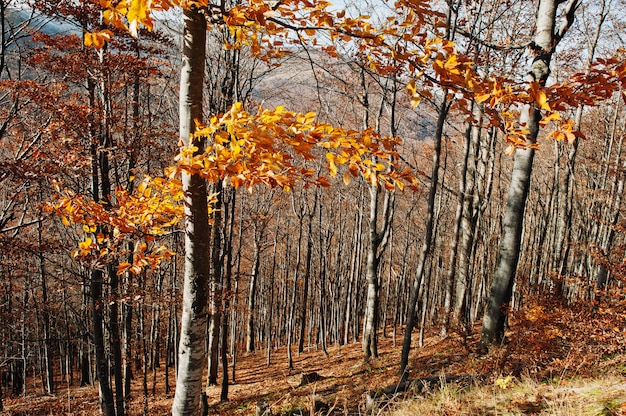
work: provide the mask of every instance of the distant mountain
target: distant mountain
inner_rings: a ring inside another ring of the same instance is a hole
[[[17,31],[22,30],[23,32],[22,36],[28,37],[27,32],[33,30],[50,35],[65,34],[75,34],[79,35],[81,31],[80,27],[77,23],[67,19],[61,19],[49,17],[33,11],[32,9],[20,8],[7,8],[5,12],[5,22],[7,34],[4,36],[8,36]],[[26,30],[23,30],[26,24]]]

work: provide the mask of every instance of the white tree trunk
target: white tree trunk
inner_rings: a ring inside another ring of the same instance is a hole
[[[199,415],[201,411],[201,402],[203,382],[203,372],[206,361],[206,345],[207,301],[209,266],[209,238],[207,193],[205,180],[198,175],[183,174],[182,179],[185,196],[185,245],[183,303],[176,389],[172,410],[172,415]],[[194,7],[184,11],[184,41],[180,88],[180,139],[187,144],[195,128],[194,120],[202,120],[202,97],[205,55],[206,23],[204,15]],[[203,150],[204,142],[197,142],[199,152]]]

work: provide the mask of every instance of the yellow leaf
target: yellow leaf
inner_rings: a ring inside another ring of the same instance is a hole
[[[132,36],[137,38],[137,32],[139,24],[143,24],[149,29],[151,29],[152,23],[149,16],[149,12],[151,0],[131,0],[128,9],[127,18],[130,24],[129,27],[129,31]]]
[[[541,109],[547,110],[549,111],[550,110],[550,106],[547,102],[547,97],[544,91],[538,91],[536,97],[537,103]]]
[[[331,176],[336,176],[338,169],[336,165],[334,160],[329,160],[329,171]]]
[[[417,87],[414,79],[413,79],[411,80],[410,80],[406,87],[411,97],[410,99],[410,103],[412,107],[413,108],[418,107],[416,106],[420,104],[421,98],[417,91]]]
[[[104,243],[103,242],[105,237],[103,233],[101,232],[99,232],[96,237],[96,240],[98,244]]]
[[[345,185],[349,185],[349,184],[351,180],[351,176],[349,172],[347,171],[346,171],[343,176],[343,181]]]
[[[85,251],[89,250],[93,242],[94,241],[90,238],[88,238],[84,241],[79,243],[79,248],[84,251]]]
[[[510,384],[513,379],[513,377],[509,375],[505,378],[503,378],[501,377],[495,380],[495,385],[504,390],[508,388]]]
[[[84,40],[84,45],[88,47],[93,45],[94,43],[94,37],[92,33],[85,33]]]
[[[416,94],[416,84],[414,79],[410,80],[406,87],[410,95],[412,95],[412,96]]]
[[[62,222],[64,226],[69,226],[70,224],[68,219],[66,218],[68,217],[62,217]]]
[[[487,94],[479,94],[475,96],[475,99],[477,103],[482,103],[486,101],[490,98],[491,94],[489,93],[485,93]]]
[[[83,231],[86,232],[90,232],[90,227],[87,225],[83,225]]]
[[[97,49],[101,49],[105,43],[111,40],[113,33],[109,30],[106,29],[98,32],[91,32],[85,33],[84,38],[84,43],[86,47],[92,46]]]

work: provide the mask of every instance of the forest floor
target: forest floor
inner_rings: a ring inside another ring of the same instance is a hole
[[[271,365],[267,366],[267,350],[237,357],[236,382],[231,382],[228,402],[219,402],[220,386],[208,387],[209,415],[254,415],[258,401],[265,401],[274,415],[307,415],[314,401],[322,402],[336,415],[394,414],[399,415],[518,415],[527,414],[588,415],[626,415],[626,303],[605,306],[581,307],[563,307],[547,304],[530,304],[510,319],[512,323],[508,336],[509,342],[484,356],[476,353],[480,326],[476,326],[469,338],[454,332],[443,338],[433,332],[424,338],[424,345],[420,349],[415,332],[410,365],[410,381],[433,376],[441,379],[420,393],[413,389],[403,395],[376,402],[373,408],[366,409],[366,397],[370,391],[380,391],[398,382],[398,365],[402,339],[399,330],[395,344],[389,330],[379,336],[379,357],[364,363],[360,343],[329,347],[326,354],[320,349],[307,349],[299,356],[294,347],[294,370],[288,370],[286,348],[272,350]],[[4,397],[2,416],[43,415],[98,415],[98,393],[95,387],[59,387],[57,395],[47,396],[33,393],[25,398]],[[168,415],[172,401],[173,387],[167,395],[161,367],[154,383],[151,375],[148,380],[149,396],[144,400],[141,380],[134,380],[134,393],[128,415]],[[445,382],[446,376],[469,376],[461,383]],[[321,376],[308,383],[303,383],[303,373]],[[34,387],[30,380],[30,392],[41,390]]]

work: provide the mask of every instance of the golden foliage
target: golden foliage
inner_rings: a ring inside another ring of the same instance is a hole
[[[156,244],[156,237],[161,236],[171,231],[183,217],[183,195],[181,182],[177,179],[152,178],[146,177],[132,194],[125,189],[118,188],[112,201],[105,204],[96,202],[88,196],[77,194],[68,189],[61,189],[57,186],[56,200],[46,206],[48,211],[53,211],[60,216],[64,225],[70,227],[74,224],[81,225],[86,237],[72,253],[73,257],[78,257],[96,261],[101,263],[116,260],[124,253],[124,242],[139,242],[135,250],[133,264],[121,263],[117,273],[122,273],[128,269],[134,273],[140,273],[145,267],[156,268],[162,260],[170,258],[175,254],[164,246]]]
[[[207,125],[199,125],[191,144],[183,148],[177,158],[177,164],[167,169],[167,174],[171,179],[182,171],[198,174],[212,182],[226,179],[236,188],[243,186],[250,190],[259,184],[290,190],[297,183],[320,186],[329,186],[328,179],[320,173],[319,159],[321,150],[325,149],[326,170],[330,176],[337,176],[340,166],[345,166],[349,175],[355,177],[360,175],[373,185],[380,185],[389,190],[404,189],[405,185],[415,187],[418,182],[407,170],[402,171],[397,158],[397,149],[401,143],[400,139],[381,135],[370,129],[363,131],[345,130],[326,123],[317,122],[315,113],[300,114],[289,111],[281,106],[271,109],[259,109],[255,115],[244,110],[241,103],[237,103],[224,115],[212,117]],[[196,155],[198,138],[208,138],[208,145],[202,153]],[[350,182],[345,174],[343,182]]]

